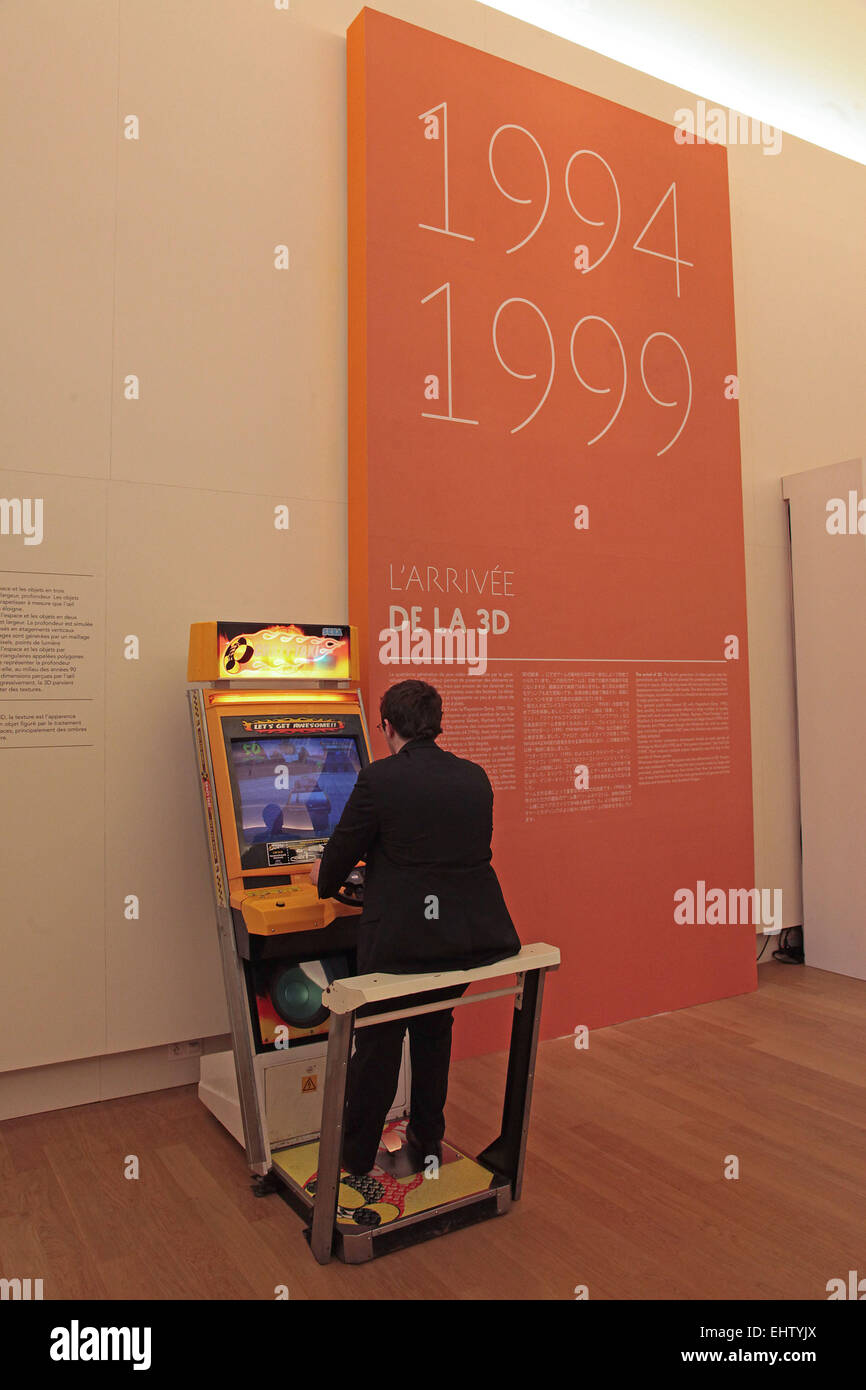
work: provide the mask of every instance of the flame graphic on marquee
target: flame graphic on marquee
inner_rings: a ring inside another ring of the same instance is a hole
[[[302,679],[307,676],[348,679],[350,675],[349,642],[345,636],[337,637],[310,631],[298,625],[273,625],[230,635],[221,630],[219,639],[219,667],[221,676],[233,679],[244,678],[281,677],[285,679]]]

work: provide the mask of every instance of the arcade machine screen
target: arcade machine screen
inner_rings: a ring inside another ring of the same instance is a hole
[[[243,869],[274,867],[311,862],[336,827],[362,765],[354,736],[294,736],[231,738],[229,750],[241,860]],[[332,979],[352,974],[350,959],[341,952],[313,960],[298,960],[293,957],[263,960],[252,966],[252,984],[255,997],[261,1044],[266,1050],[276,1044],[282,1024],[283,1046],[301,1045],[324,1031],[330,1013],[322,1002],[322,993]]]
[[[361,762],[354,736],[263,737],[232,740],[230,762],[236,790],[236,814],[243,869],[261,868],[312,861],[335,829],[360,771]]]

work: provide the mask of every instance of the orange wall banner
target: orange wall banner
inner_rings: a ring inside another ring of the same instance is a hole
[[[364,9],[348,33],[350,619],[360,630],[362,677],[374,724],[383,689],[408,675],[429,680],[443,692],[444,745],[485,765],[495,791],[494,862],[521,938],[559,944],[564,965],[549,983],[542,1030],[547,1038],[736,994],[756,987],[754,881],[745,582],[727,159],[721,145],[678,143],[676,127],[387,16]],[[458,1010],[457,1054],[504,1045],[498,1005]]]

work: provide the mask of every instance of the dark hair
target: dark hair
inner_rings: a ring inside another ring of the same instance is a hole
[[[387,719],[393,726],[399,736],[406,740],[418,738],[436,738],[441,731],[442,700],[435,688],[428,683],[418,680],[406,680],[388,687],[380,701],[380,716],[383,721]]]

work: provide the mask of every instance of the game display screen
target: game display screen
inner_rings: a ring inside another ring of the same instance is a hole
[[[336,826],[362,766],[354,736],[336,736],[254,737],[231,740],[230,751],[233,780],[237,791],[236,810],[243,867],[263,867],[312,859],[315,845],[326,841]]]

